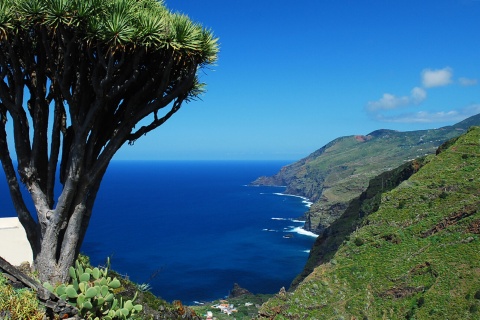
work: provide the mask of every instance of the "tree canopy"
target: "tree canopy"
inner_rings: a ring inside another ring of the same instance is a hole
[[[219,44],[211,31],[192,21],[185,15],[169,11],[162,1],[150,0],[0,0],[0,159],[6,175],[14,204],[32,247],[36,266],[45,265],[44,269],[62,269],[65,275],[65,266],[72,263],[83,240],[99,186],[110,160],[123,144],[130,143],[161,125],[180,109],[182,104],[198,97],[205,89],[198,77],[198,71],[216,63]],[[18,164],[17,173],[31,194],[35,207],[37,219],[30,213],[21,194],[8,144],[6,122],[12,120],[14,146]],[[57,169],[63,189],[55,202],[54,189]],[[141,120],[143,126],[136,127]]]

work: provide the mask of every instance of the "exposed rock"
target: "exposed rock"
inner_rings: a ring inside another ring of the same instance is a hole
[[[246,289],[241,287],[236,283],[234,283],[233,289],[230,291],[229,298],[235,298],[244,295],[250,295],[253,294]]]

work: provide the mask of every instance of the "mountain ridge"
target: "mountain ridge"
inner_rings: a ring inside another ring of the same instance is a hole
[[[340,137],[331,141],[308,156],[284,167],[275,175],[259,177],[250,185],[265,185],[286,186],[285,193],[302,196],[310,199],[314,203],[303,217],[307,222],[304,229],[320,234],[345,211],[349,202],[366,190],[370,179],[386,171],[391,170],[410,160],[436,152],[437,148],[444,142],[460,135],[473,125],[480,125],[480,113],[453,125],[434,129],[402,132],[388,129],[380,129],[373,131],[366,135],[355,135]]]

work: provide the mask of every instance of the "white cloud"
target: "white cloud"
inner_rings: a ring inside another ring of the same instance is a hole
[[[473,86],[477,84],[478,82],[478,80],[476,79],[471,79],[463,77],[462,76],[459,80],[460,85],[465,86]]]
[[[410,111],[406,111],[407,108],[411,108],[419,105],[427,99],[428,89],[434,87],[445,86],[453,82],[453,69],[449,67],[441,69],[425,69],[421,72],[422,86],[417,86],[412,89],[409,95],[399,96],[389,93],[384,93],[380,99],[368,102],[365,109],[372,117],[378,121],[384,122],[407,123],[449,123],[461,121],[470,116],[480,113],[480,104],[476,103],[464,108],[454,109],[447,111],[438,111],[438,112],[426,110],[420,112],[418,107],[414,110]],[[473,86],[479,84],[477,79],[462,77],[458,79],[458,83],[463,86]],[[401,107],[404,111],[400,111]]]
[[[453,70],[447,66],[446,68],[434,70],[428,69],[424,69],[421,74],[422,76],[422,83],[425,88],[428,88],[442,86],[446,86],[452,82]]]
[[[397,97],[394,95],[388,93],[384,93],[382,97],[382,98],[376,101],[372,101],[368,102],[367,107],[368,111],[386,110],[395,109],[401,106],[407,105],[409,100],[408,97]]]
[[[474,104],[465,108],[457,110],[434,112],[421,111],[413,113],[406,113],[398,115],[389,116],[379,115],[381,114],[376,115],[376,119],[383,122],[402,123],[439,123],[446,122],[450,123],[455,122],[459,122],[467,118],[476,114],[480,113],[480,104]]]
[[[425,100],[427,96],[427,92],[422,88],[418,87],[416,87],[412,89],[411,94],[411,99],[413,103],[418,104]]]
[[[422,88],[416,87],[412,89],[410,96],[406,96],[398,97],[392,94],[388,93],[384,93],[382,97],[376,101],[372,101],[368,102],[367,106],[367,110],[371,112],[382,110],[390,110],[395,109],[413,104],[418,104],[425,100],[427,96],[426,91]]]

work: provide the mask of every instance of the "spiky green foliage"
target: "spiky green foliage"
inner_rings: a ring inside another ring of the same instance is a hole
[[[332,259],[316,268],[298,287],[294,292],[274,298],[262,307],[260,318],[281,319],[479,319],[480,293],[480,236],[480,127],[475,127],[437,155],[428,156],[426,165],[398,187],[382,195],[379,209],[368,216],[361,228],[351,234],[348,240],[341,246]]]
[[[215,63],[218,51],[218,41],[210,30],[205,29],[199,24],[192,21],[185,15],[170,12],[161,1],[148,0],[5,0],[0,3],[0,40],[19,35],[30,29],[37,29],[43,26],[48,33],[63,32],[68,32],[70,37],[75,37],[92,45],[102,44],[107,46],[113,52],[120,50],[139,50],[139,48],[147,48],[151,51],[165,50],[172,47],[177,53],[177,59],[186,58],[195,59],[199,65],[203,66]]]

